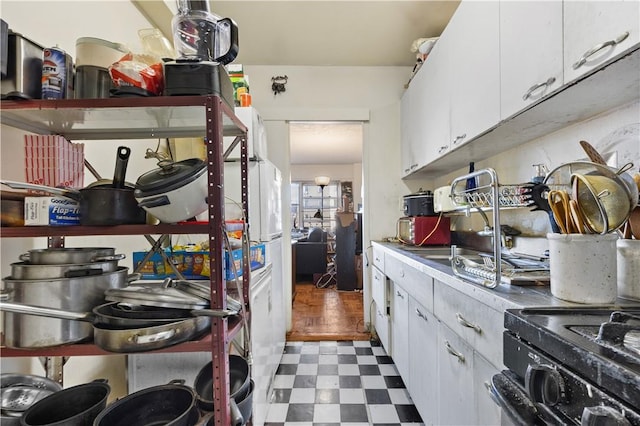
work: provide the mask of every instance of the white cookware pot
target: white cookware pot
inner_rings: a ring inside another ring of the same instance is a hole
[[[206,163],[200,159],[192,158],[176,162],[162,161],[159,168],[152,170],[140,176],[136,182],[134,194],[139,206],[162,222],[169,223],[174,223],[187,220],[208,210],[207,195],[207,184]]]

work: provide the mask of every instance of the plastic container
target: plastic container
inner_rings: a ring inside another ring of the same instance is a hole
[[[550,290],[555,297],[572,302],[590,304],[603,304],[615,302],[617,295],[617,276],[616,243],[618,236],[614,234],[551,234],[547,235],[549,243],[550,267]]]
[[[617,286],[618,296],[629,299],[640,300],[640,240],[624,239],[619,239],[616,244],[617,252]]]

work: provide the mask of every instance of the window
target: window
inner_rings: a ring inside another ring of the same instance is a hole
[[[321,226],[328,231],[333,231],[335,227],[335,216],[338,209],[340,197],[340,182],[330,182],[324,189],[324,195],[320,188],[312,181],[291,182],[291,222],[293,227],[297,229],[302,229]]]

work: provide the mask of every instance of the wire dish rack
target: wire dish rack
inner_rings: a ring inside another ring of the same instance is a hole
[[[455,204],[468,211],[472,208],[479,210],[492,209],[493,257],[493,263],[472,263],[452,255],[452,269],[456,275],[489,288],[496,288],[503,280],[503,266],[501,248],[500,209],[508,207],[527,207],[524,185],[500,185],[497,174],[493,168],[487,168],[464,175],[454,179],[451,185],[451,197]]]
[[[452,199],[459,207],[486,208],[492,208],[495,206],[501,208],[514,207],[528,207],[528,201],[525,196],[525,184],[508,184],[506,185],[497,183],[498,203],[495,203],[494,186],[494,182],[470,189],[461,188],[461,185],[452,186]]]

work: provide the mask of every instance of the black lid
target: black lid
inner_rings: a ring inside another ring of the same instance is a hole
[[[136,183],[136,193],[142,196],[149,196],[167,192],[182,187],[201,176],[206,170],[206,164],[203,160],[196,158],[192,158],[176,162],[167,162],[163,164],[158,168],[145,173],[139,177]]]

